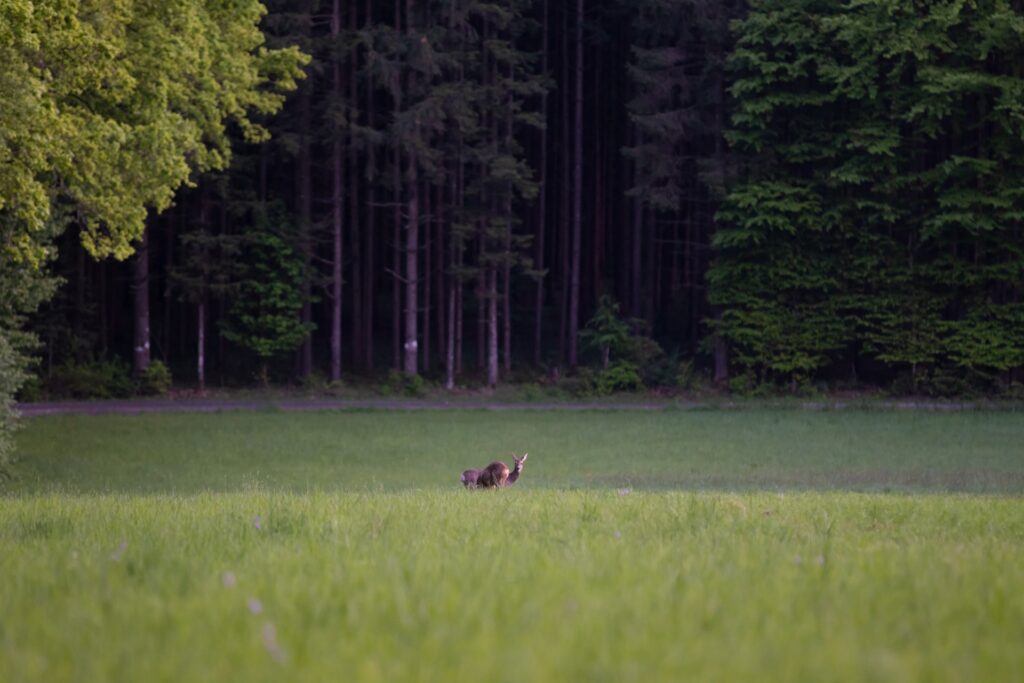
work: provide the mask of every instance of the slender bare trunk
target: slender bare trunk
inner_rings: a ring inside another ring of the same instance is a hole
[[[205,360],[206,332],[206,298],[204,293],[197,304],[197,390],[199,394],[204,394],[206,387]]]
[[[163,297],[163,310],[161,335],[162,339],[161,350],[162,361],[166,364],[170,363],[172,347],[172,324],[173,300],[170,294],[170,283],[165,283]],[[164,253],[164,273],[170,273],[174,271],[174,249],[175,233],[174,226],[175,208],[172,207],[166,211]]]
[[[376,179],[369,179],[366,185],[368,189],[369,200],[365,208],[365,263],[363,267],[364,285],[363,293],[365,298],[363,307],[362,326],[364,362],[366,370],[372,370],[374,366],[375,278],[376,265],[375,258],[376,218]],[[376,125],[375,106],[373,86],[368,79],[365,98],[368,128],[374,129]],[[365,7],[365,25],[373,25],[373,2],[366,0]],[[372,145],[368,151],[371,168],[376,168],[375,149]]]
[[[583,32],[584,0],[576,0],[576,25],[575,34],[576,48],[574,114],[574,157],[572,222],[571,287],[569,307],[569,366],[574,369],[577,365],[580,281],[582,192],[583,130]]]
[[[547,133],[548,103],[547,90],[542,94],[541,115],[544,126],[541,132],[541,153],[539,187],[538,225],[535,248],[535,269],[543,273],[545,261],[547,205],[547,195],[548,137]],[[545,276],[541,275],[537,281],[535,304],[534,337],[534,364],[539,365],[541,361]],[[548,67],[548,43],[549,39],[548,0],[543,0],[542,73],[547,77]]]
[[[137,376],[142,374],[147,368],[151,361],[150,326],[149,281],[149,233],[152,225],[155,221],[151,218],[137,248],[133,263],[132,291],[133,295],[134,329],[133,358],[133,371]]]
[[[565,362],[567,358],[570,277],[569,238],[569,228],[572,194],[570,189],[571,183],[569,159],[571,155],[569,119],[570,101],[570,77],[568,44],[569,26],[569,11],[562,11],[562,31],[561,52],[562,74],[561,86],[562,98],[560,110],[562,147],[560,157],[561,178],[560,191],[560,213],[558,243],[558,251],[560,259],[559,316],[559,363]]]
[[[457,271],[454,284],[456,288],[455,314],[456,318],[455,327],[455,376],[461,376],[463,371],[464,306],[464,297],[465,289],[461,271],[465,258],[465,242],[460,238],[456,248],[456,261]],[[458,203],[460,219],[461,221],[465,207],[464,198],[465,165],[462,150],[462,140],[460,135],[459,169],[458,174]]]
[[[419,249],[419,207],[420,197],[418,160],[415,148],[409,148],[408,153],[408,164],[405,179],[409,189],[407,205],[407,224],[405,244],[405,314],[404,371],[406,375],[417,375],[419,370],[418,365],[418,287],[419,273],[418,269]],[[406,18],[405,34],[410,36],[413,19],[414,0],[405,0]],[[417,124],[413,135],[418,138],[420,132]]]
[[[497,301],[497,269],[493,266],[488,269],[487,303],[488,307],[488,367],[487,378],[488,386],[492,388],[496,387],[498,380],[498,336]]]
[[[513,188],[510,180],[506,189],[505,208],[506,221],[504,249],[503,282],[503,370],[506,376],[510,375],[512,363],[511,354],[511,332],[512,328],[511,311],[512,231],[513,227],[512,216],[512,200]],[[512,114],[512,95],[510,90],[508,95],[505,115],[505,148],[507,154],[512,148],[513,129]],[[511,83],[514,77],[513,68],[510,64],[508,76]]]
[[[641,296],[641,265],[642,243],[642,224],[643,210],[641,202],[638,198],[634,199],[633,216],[631,267],[631,299],[630,312],[633,317],[638,317],[642,315],[640,308]]]
[[[301,321],[307,325],[312,322],[311,287],[312,263],[312,168],[310,131],[312,123],[310,84],[305,83],[299,100],[301,128],[299,144],[298,168],[296,173],[299,222],[299,241],[304,267],[302,287],[303,305],[301,313]],[[312,354],[312,333],[305,335],[300,348],[300,357],[299,374],[303,377],[310,375],[313,367]]]
[[[408,375],[418,375],[418,289],[419,225],[419,188],[416,152],[410,150],[406,178],[409,185],[409,195],[407,205],[407,224],[405,244],[405,313],[404,372]]]
[[[502,296],[503,306],[502,315],[503,329],[502,333],[503,357],[503,371],[506,377],[511,374],[511,298],[511,267],[507,260],[503,268],[503,289]],[[506,242],[506,252],[509,248],[511,230],[511,225],[509,225]]]
[[[486,293],[488,284],[487,279],[488,275],[483,266],[483,221],[480,221],[478,233],[477,266],[478,271],[476,287],[477,301],[477,363],[479,371],[486,368],[486,357],[487,341],[486,337],[487,311]]]
[[[422,365],[424,372],[430,372],[431,366],[431,319],[432,274],[431,270],[432,254],[431,234],[432,218],[431,194],[429,184],[425,184],[422,190],[423,209],[425,224],[424,229],[422,295],[422,334],[423,342]]]
[[[726,98],[724,79],[719,79],[717,90],[718,96],[716,103],[716,120],[715,157],[718,163],[725,164],[724,153],[725,98]],[[728,355],[729,351],[727,342],[722,336],[720,332],[716,331],[713,344],[714,370],[714,382],[719,385],[725,385],[729,379]],[[718,322],[722,320],[722,310],[716,306],[713,310],[713,315]]]
[[[431,269],[433,280],[432,290],[435,298],[433,308],[435,312],[435,339],[437,351],[443,355],[445,347],[445,334],[447,327],[447,310],[445,292],[444,266],[445,256],[445,242],[442,222],[445,218],[443,209],[444,203],[443,185],[439,185],[436,190],[433,206],[433,237],[432,242],[433,264]]]
[[[401,276],[401,222],[402,218],[400,204],[401,195],[400,174],[398,167],[400,160],[400,153],[396,148],[394,156],[394,189],[393,193],[394,209],[392,238],[393,252],[392,322],[393,356],[392,366],[396,369],[401,368],[401,289],[402,285]]]
[[[401,299],[401,289],[402,285],[401,274],[402,263],[401,256],[401,224],[402,218],[401,209],[402,181],[400,168],[401,164],[401,150],[396,146],[394,153],[392,172],[393,190],[393,229],[392,233],[393,257],[392,321],[392,340],[393,352],[392,367],[396,370],[401,369],[402,365]],[[402,28],[402,6],[400,0],[395,0],[394,13],[395,29],[400,32]],[[399,92],[395,99],[393,115],[397,116],[401,110],[401,93]]]
[[[446,279],[448,282],[447,303],[448,310],[445,334],[445,388],[450,391],[455,385],[456,319],[455,308],[457,300],[456,291],[456,282],[458,278],[455,272],[457,259],[455,239],[451,239],[449,249],[449,263],[450,271]]]
[[[99,341],[100,357],[105,360],[108,349],[108,303],[107,280],[107,261],[102,261],[98,264],[99,278],[98,309],[99,321]]]
[[[331,367],[330,376],[332,381],[340,381],[342,372],[342,322],[343,302],[342,298],[343,220],[343,173],[342,142],[337,131],[332,137],[332,229],[333,245],[331,295],[332,299],[331,338]],[[336,106],[342,95],[341,72],[341,65],[336,57],[332,66],[332,92]],[[340,34],[341,16],[341,0],[333,0],[330,33],[335,38]]]

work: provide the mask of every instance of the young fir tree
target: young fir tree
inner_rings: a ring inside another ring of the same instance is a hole
[[[302,255],[292,246],[295,240],[281,209],[273,208],[266,216],[259,216],[242,249],[242,260],[245,265],[237,284],[237,292],[232,301],[228,319],[224,322],[222,330],[224,337],[255,355],[259,362],[259,376],[265,386],[268,382],[270,361],[299,347],[312,330],[311,324],[301,321],[299,314],[306,300],[304,290],[305,273]]]

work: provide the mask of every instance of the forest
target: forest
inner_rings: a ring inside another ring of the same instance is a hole
[[[876,387],[938,396],[1020,394],[1024,349],[1024,12],[1019,0],[394,0],[171,1],[166,3],[13,1],[0,8],[0,385],[5,397],[77,395],[121,379],[192,387],[334,382],[399,374],[451,388],[523,381],[568,382],[575,391],[601,392],[707,383],[740,393]]]

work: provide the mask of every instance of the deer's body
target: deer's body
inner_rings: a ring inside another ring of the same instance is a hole
[[[499,461],[495,461],[490,464],[482,471],[478,480],[478,485],[483,488],[496,488],[504,486],[510,474],[510,470],[507,465]]]
[[[475,469],[467,469],[462,474],[460,480],[466,488],[477,488],[479,479],[479,478],[483,470]]]
[[[512,485],[519,477],[528,454],[524,454],[522,458],[513,455],[514,467],[511,471],[506,464],[500,461],[493,462],[484,469],[467,469],[461,475],[460,480],[466,488],[499,488]]]

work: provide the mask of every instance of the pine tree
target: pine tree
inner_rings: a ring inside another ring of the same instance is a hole
[[[237,284],[237,294],[233,299],[229,317],[223,325],[223,335],[229,340],[254,354],[259,360],[259,375],[264,386],[268,383],[270,361],[299,347],[312,330],[312,325],[302,321],[298,315],[306,301],[303,257],[293,246],[295,232],[288,226],[282,210],[273,207],[267,215],[258,217],[242,248],[242,260],[245,266]]]

